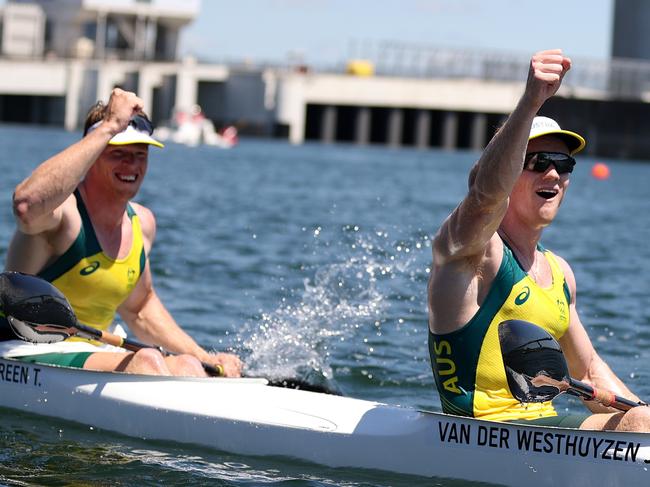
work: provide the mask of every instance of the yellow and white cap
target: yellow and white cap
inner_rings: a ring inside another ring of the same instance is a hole
[[[110,145],[124,145],[141,143],[155,146],[161,148],[165,147],[162,143],[152,137],[153,131],[153,125],[147,118],[141,115],[135,115],[130,121],[126,129],[112,137],[109,142]],[[87,134],[96,129],[103,121],[99,121],[88,128]]]
[[[573,155],[581,151],[586,145],[585,139],[580,135],[574,132],[562,129],[556,121],[548,117],[540,116],[536,116],[533,121],[529,137],[529,141],[536,138],[547,135],[556,135],[563,139],[567,145],[570,151],[570,155]]]

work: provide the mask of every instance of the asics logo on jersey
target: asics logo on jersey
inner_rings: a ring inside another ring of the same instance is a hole
[[[80,275],[85,276],[91,274],[97,270],[100,266],[100,265],[99,261],[92,261],[89,265],[81,269],[79,272]]]
[[[515,304],[517,305],[521,305],[525,303],[528,299],[530,295],[530,288],[527,286],[525,286],[522,291],[516,296],[515,300]]]

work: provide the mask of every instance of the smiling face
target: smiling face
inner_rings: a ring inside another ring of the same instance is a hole
[[[517,219],[535,228],[544,227],[551,223],[556,216],[569,184],[569,173],[559,174],[552,164],[542,173],[524,169],[511,194],[508,211],[516,214]],[[560,152],[568,155],[569,150],[565,142],[556,136],[550,135],[531,140],[528,145],[526,153],[539,152]]]
[[[137,194],[146,173],[148,161],[148,144],[129,144],[127,145],[108,145],[100,155],[87,174],[87,180],[95,182],[105,189],[111,191],[116,195],[123,198],[130,199]]]

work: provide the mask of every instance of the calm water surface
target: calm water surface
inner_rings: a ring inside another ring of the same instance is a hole
[[[296,375],[331,380],[347,395],[439,411],[427,354],[426,284],[430,262],[430,240],[438,225],[465,194],[467,171],[478,155],[468,152],[419,151],[313,145],[292,147],[282,142],[245,140],[232,151],[170,145],[162,151],[152,149],[149,171],[138,200],[157,214],[158,230],[151,263],[158,292],[176,319],[205,347],[233,350],[246,358],[249,373],[270,376]],[[650,313],[649,308],[650,243],[650,165],[608,160],[613,176],[602,182],[589,176],[593,160],[581,158],[572,176],[571,189],[558,220],[547,230],[543,243],[571,262],[578,282],[578,308],[594,343],[613,369],[641,396],[650,400]],[[465,483],[410,478],[346,469],[332,469],[286,461],[249,458],[172,444],[144,442],[69,423],[0,410],[0,485],[279,485],[347,486],[470,485]],[[78,136],[54,129],[0,127],[0,228],[0,258],[4,259],[13,226],[10,203],[12,190],[39,162],[71,143]],[[581,411],[581,406],[565,398],[557,401],[560,410]]]

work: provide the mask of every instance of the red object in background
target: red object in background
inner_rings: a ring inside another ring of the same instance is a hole
[[[596,163],[592,168],[591,172],[593,177],[597,179],[602,180],[608,179],[611,173],[609,168],[606,164],[602,163]]]
[[[222,131],[221,135],[223,138],[225,140],[235,146],[238,142],[238,133],[237,129],[233,126],[232,125],[227,127]]]

